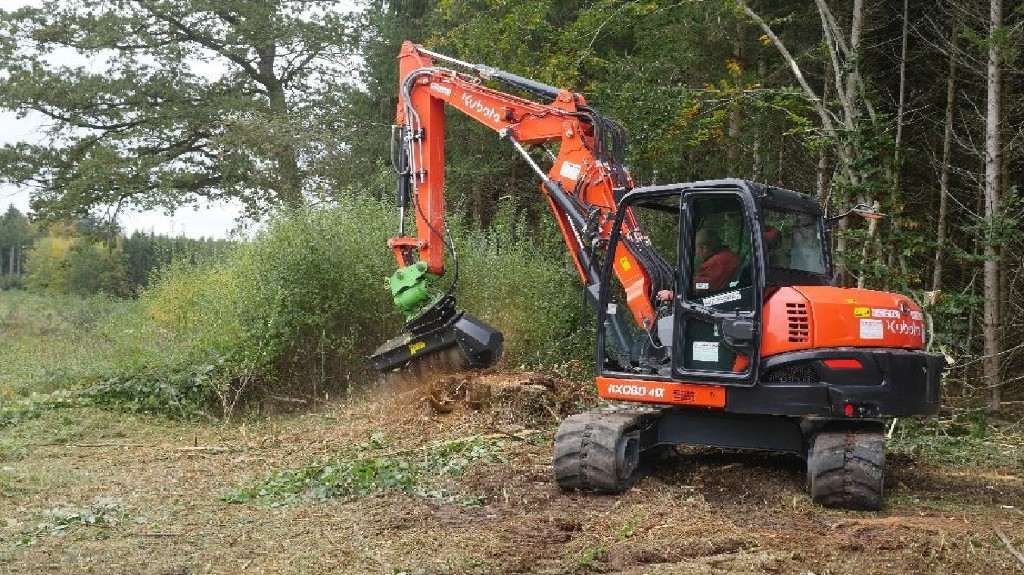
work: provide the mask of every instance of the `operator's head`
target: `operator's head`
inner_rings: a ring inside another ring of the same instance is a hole
[[[702,259],[706,259],[721,250],[723,243],[720,236],[714,229],[706,228],[702,228],[696,233],[695,242],[695,249],[698,256]]]

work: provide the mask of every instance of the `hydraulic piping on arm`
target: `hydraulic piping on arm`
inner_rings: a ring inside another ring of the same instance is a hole
[[[455,308],[454,292],[458,279],[457,249],[446,232],[444,213],[444,116],[446,104],[492,129],[513,146],[540,179],[542,190],[593,306],[597,306],[599,286],[598,255],[607,244],[620,195],[632,187],[631,177],[623,162],[625,134],[621,126],[587,105],[583,96],[484,65],[473,64],[438,54],[406,41],[399,55],[400,80],[399,101],[392,136],[392,162],[397,175],[398,228],[396,236],[387,241],[400,267],[388,281],[397,307],[406,315],[406,333],[382,345],[371,358],[379,370],[393,369],[434,351],[458,345],[468,365],[484,367],[499,359],[502,336],[497,330]],[[655,296],[660,290],[672,288],[672,267],[644,245],[650,245],[639,223],[629,212],[623,225],[624,250],[616,255],[613,268],[626,293],[626,302],[636,323],[645,332],[656,328]],[[553,163],[546,172],[531,155],[526,147],[558,143],[557,156],[544,148]],[[452,284],[440,294],[432,286],[445,272],[445,251],[450,255],[453,272]],[[629,350],[628,328],[614,315],[612,333],[622,350]],[[486,79],[541,99],[543,103],[484,86]],[[410,207],[416,222],[416,237],[406,234],[406,221]],[[459,67],[462,71],[435,65],[435,59]]]

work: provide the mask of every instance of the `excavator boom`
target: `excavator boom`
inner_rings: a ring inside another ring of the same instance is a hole
[[[633,186],[630,174],[623,164],[624,129],[587,105],[583,95],[566,91],[484,65],[472,64],[437,54],[406,41],[399,55],[400,78],[399,100],[393,132],[392,159],[398,177],[398,230],[388,243],[400,267],[389,283],[396,304],[406,317],[406,332],[382,345],[371,358],[377,370],[386,371],[457,345],[469,367],[487,367],[499,358],[502,335],[483,322],[457,309],[453,295],[458,276],[455,247],[446,234],[444,210],[445,112],[448,105],[488,127],[510,143],[538,175],[543,193],[591,301],[596,306],[599,277],[598,252],[607,241],[617,207],[616,198]],[[624,225],[631,246],[614,263],[617,279],[622,282],[634,320],[644,331],[655,325],[655,295],[672,284],[671,267],[646,246],[645,233],[633,218]],[[551,166],[545,171],[526,148],[557,145],[558,155],[548,152]],[[432,285],[446,272],[446,251],[454,266],[452,286],[440,294]],[[484,86],[485,79],[538,98],[540,102]],[[406,234],[406,222],[410,208],[416,221],[416,236]],[[616,329],[626,345],[625,327],[617,324]],[[438,60],[460,69],[437,66]]]

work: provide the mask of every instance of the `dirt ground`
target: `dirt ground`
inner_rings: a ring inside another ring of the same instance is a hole
[[[886,510],[874,513],[827,510],[814,505],[804,493],[804,462],[792,456],[683,447],[665,455],[656,470],[628,493],[618,497],[561,493],[551,480],[550,444],[555,422],[517,421],[506,412],[457,408],[441,414],[423,402],[383,395],[334,404],[308,414],[224,424],[188,424],[88,409],[61,410],[1,431],[0,573],[34,574],[63,573],[182,575],[213,573],[463,574],[476,573],[615,573],[630,574],[705,573],[854,574],[877,573],[1020,573],[1024,568],[996,535],[1002,532],[1018,550],[1024,547],[1024,469],[946,467],[893,454],[888,461]],[[300,467],[364,441],[382,431],[394,448],[409,449],[463,437],[501,437],[504,462],[474,463],[455,482],[457,490],[482,497],[482,505],[470,506],[397,491],[275,506],[224,503],[220,498],[231,489],[251,484],[266,470]]]

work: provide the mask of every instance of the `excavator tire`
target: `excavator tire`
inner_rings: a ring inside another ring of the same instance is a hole
[[[562,490],[577,490],[611,494],[620,493],[627,490],[642,476],[640,433],[656,416],[656,412],[641,410],[600,410],[574,415],[565,419],[559,427],[554,440],[553,466],[556,482]]]
[[[814,501],[824,506],[860,510],[880,510],[883,503],[883,487],[885,455],[883,434],[880,429],[852,429],[824,430],[816,433],[807,458],[809,489]]]

